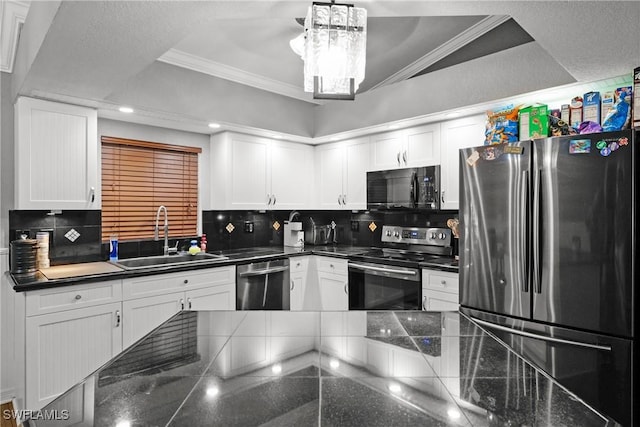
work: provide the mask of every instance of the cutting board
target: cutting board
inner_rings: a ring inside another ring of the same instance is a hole
[[[123,271],[122,269],[108,262],[91,262],[87,263],[71,264],[55,266],[49,268],[41,269],[40,272],[50,280],[57,279],[62,279],[100,274],[119,272]]]

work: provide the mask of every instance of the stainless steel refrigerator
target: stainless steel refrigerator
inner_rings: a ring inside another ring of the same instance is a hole
[[[638,333],[638,293],[634,286],[636,275],[636,226],[638,191],[638,151],[634,144],[640,141],[637,131],[615,132],[558,137],[460,150],[461,203],[460,208],[460,296],[461,310],[475,319],[596,409],[624,425],[638,425],[637,368],[633,363]]]

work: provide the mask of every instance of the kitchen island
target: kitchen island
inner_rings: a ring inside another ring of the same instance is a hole
[[[496,425],[595,426],[614,425],[611,420],[593,410],[467,318],[457,312],[381,311],[309,312],[266,311],[182,311],[45,407],[25,426],[197,426],[228,425],[421,426],[491,426]]]

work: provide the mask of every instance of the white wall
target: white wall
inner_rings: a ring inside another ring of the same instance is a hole
[[[150,126],[99,118],[98,121],[98,142],[102,136],[107,136],[163,143],[202,148],[202,152],[199,156],[198,169],[199,173],[198,182],[199,193],[198,214],[198,233],[201,233],[201,212],[203,208],[210,206],[210,173],[209,169],[210,161],[210,139],[209,135],[187,132],[165,128]]]

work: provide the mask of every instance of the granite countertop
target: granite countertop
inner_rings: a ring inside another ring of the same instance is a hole
[[[130,270],[122,269],[108,262],[99,262],[72,264],[64,265],[67,275],[58,274],[53,278],[40,271],[30,274],[9,274],[14,284],[14,290],[20,292],[47,288],[131,277],[193,270],[205,268],[210,268],[273,259],[280,257],[290,257],[308,255],[322,255],[347,259],[351,256],[363,253],[369,250],[369,247],[339,245],[335,246],[308,246],[304,248],[278,247],[259,247],[240,249],[233,249],[222,251],[209,251],[209,253],[223,256],[225,259],[212,259],[191,264],[171,265],[162,265],[144,268],[138,268]],[[458,271],[457,263],[452,259],[443,259],[439,264],[427,263],[421,263],[422,268],[435,268],[447,271]],[[87,268],[90,263],[93,268]]]
[[[173,317],[77,385],[45,407],[44,411],[67,411],[69,419],[52,422],[37,421],[37,426],[96,425],[166,426],[257,425],[282,426],[446,426],[565,425],[586,427],[611,425],[611,420],[593,410],[463,315],[456,312],[371,312],[361,311],[339,312],[237,311],[202,312],[184,311]],[[24,427],[36,425],[28,421]]]

